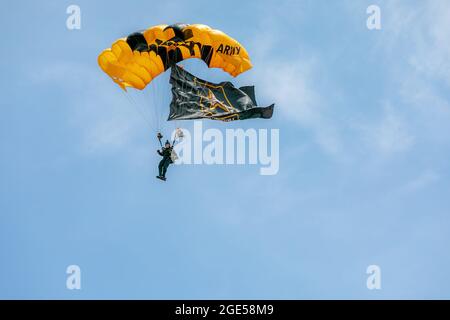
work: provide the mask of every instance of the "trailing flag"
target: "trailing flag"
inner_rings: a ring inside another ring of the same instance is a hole
[[[172,86],[172,101],[170,105],[170,112],[168,120],[181,120],[208,119],[226,121],[242,120],[256,118],[270,119],[273,114],[274,104],[267,107],[258,107],[255,98],[254,86],[248,86],[237,88],[230,82],[212,83],[198,78],[176,65],[173,65],[171,73],[170,82]]]

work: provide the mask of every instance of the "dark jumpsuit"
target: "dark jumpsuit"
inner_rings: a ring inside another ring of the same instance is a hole
[[[159,155],[163,157],[158,166],[159,172],[159,176],[165,178],[165,175],[170,164],[173,163],[172,158],[171,160],[172,147],[167,148],[163,147],[162,150],[163,151],[157,150],[157,151]]]

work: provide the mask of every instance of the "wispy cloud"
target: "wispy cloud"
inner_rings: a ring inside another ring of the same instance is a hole
[[[401,189],[401,191],[409,193],[409,192],[413,192],[421,190],[435,183],[440,180],[440,175],[434,171],[432,170],[426,170],[418,176],[411,180],[406,183]]]
[[[418,73],[431,78],[445,81],[448,87],[450,84],[450,41],[449,37],[450,23],[450,6],[448,1],[429,1],[423,8],[422,14],[414,20],[410,31],[414,37],[415,43],[411,44],[414,49],[412,51],[408,61],[410,64]]]
[[[337,129],[330,119],[326,119],[326,105],[312,87],[311,80],[315,62],[299,62],[291,64],[285,64],[278,62],[269,62],[268,67],[259,71],[262,85],[262,91],[267,92],[271,99],[277,103],[279,112],[289,121],[293,121],[305,129],[311,130],[314,134],[317,143],[321,146],[323,150],[330,154],[337,155],[341,150],[341,142],[338,134]]]
[[[379,121],[372,123],[360,125],[359,129],[362,133],[363,142],[378,154],[383,157],[388,157],[397,153],[408,151],[412,146],[413,148],[415,138],[410,132],[407,122],[401,117],[389,103],[385,103],[384,109],[382,117]]]
[[[450,142],[450,128],[447,124],[450,120],[449,88],[450,84],[450,38],[447,33],[450,28],[450,7],[448,1],[442,0],[434,1],[416,1],[412,3],[404,1],[385,1],[381,2],[382,16],[382,31],[377,31],[377,35],[373,48],[373,54],[377,57],[381,68],[386,70],[385,92],[380,100],[381,121],[368,117],[357,126],[357,130],[363,132],[363,144],[384,156],[398,154],[409,150],[418,142],[426,142],[422,147],[426,148],[432,145]]]
[[[98,71],[88,66],[66,62],[59,62],[47,66],[30,76],[33,82],[52,86],[64,93],[66,104],[62,106],[67,109],[68,122],[80,132],[80,149],[83,153],[91,155],[117,152],[130,149],[133,145],[132,141],[136,138],[143,126],[142,120],[134,112],[125,97],[121,95],[118,88]],[[78,92],[83,92],[82,96]]]
[[[258,90],[265,99],[276,102],[277,110],[285,120],[292,122],[304,130],[310,130],[321,149],[328,154],[338,157],[342,156],[343,148],[339,130],[329,109],[333,104],[326,100],[327,95],[323,95],[321,91],[315,87],[316,74],[320,74],[321,65],[314,57],[301,54],[301,43],[290,49],[292,57],[285,55],[281,56],[275,53],[273,48],[282,48],[281,43],[285,40],[279,37],[279,23],[272,26],[265,24],[265,33],[260,37],[256,37],[250,45],[251,51],[255,54],[251,57],[256,66],[263,66],[254,70],[257,80]]]
[[[428,140],[434,142],[441,140],[438,136],[449,136],[448,122],[450,118],[449,90],[450,86],[450,37],[447,36],[450,29],[450,6],[447,0],[437,0],[436,1],[416,2],[412,5],[402,1],[392,1],[386,2],[384,10],[386,23],[384,27],[383,35],[380,39],[378,47],[383,47],[384,59],[387,61],[391,79],[389,83],[393,86],[392,92],[398,92],[397,98],[398,102],[413,107],[405,110],[417,124],[416,129],[420,131],[420,135],[424,137],[428,135]]]

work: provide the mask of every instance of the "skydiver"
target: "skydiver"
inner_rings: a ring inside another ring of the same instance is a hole
[[[166,181],[166,179],[165,175],[170,164],[174,163],[173,162],[171,157],[173,148],[168,140],[167,139],[164,146],[160,151],[158,148],[157,152],[159,155],[163,157],[158,166],[159,171],[159,175],[155,177],[157,178]]]

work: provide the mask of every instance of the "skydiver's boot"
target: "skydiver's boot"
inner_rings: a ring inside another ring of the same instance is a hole
[[[163,181],[166,181],[166,178],[161,176],[157,176],[155,177]]]

